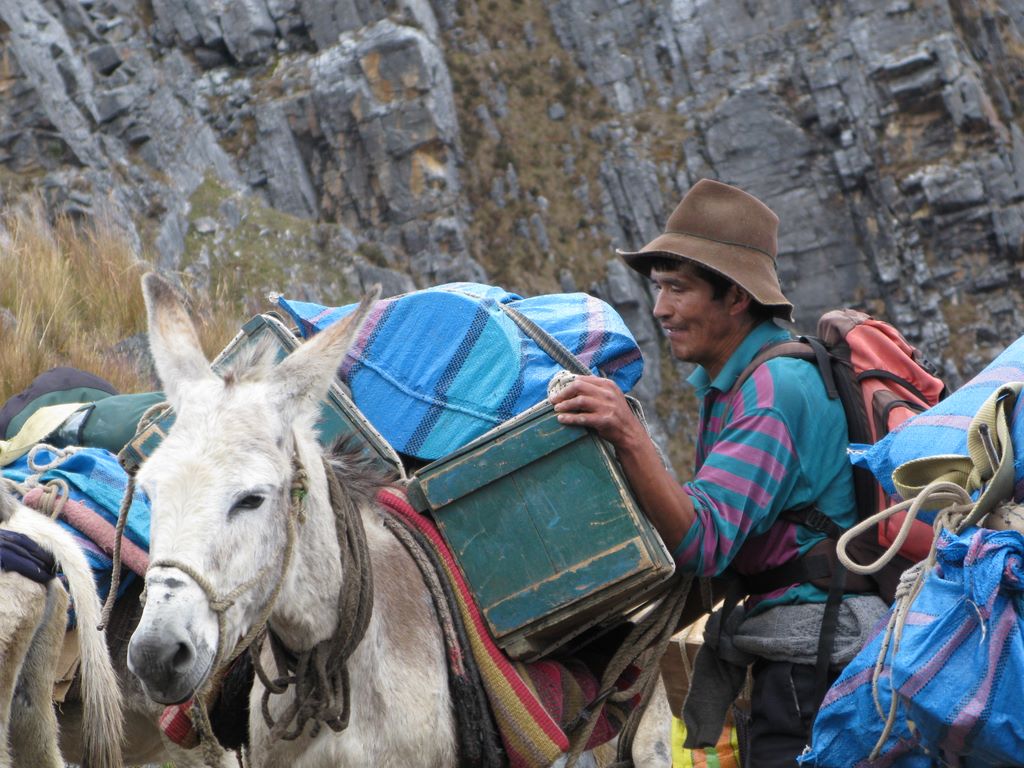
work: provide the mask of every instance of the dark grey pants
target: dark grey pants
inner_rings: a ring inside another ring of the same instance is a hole
[[[751,717],[748,733],[749,740],[744,760],[745,768],[795,768],[796,758],[810,742],[811,729],[818,705],[814,666],[762,660],[756,662],[753,668],[753,688],[751,702]]]

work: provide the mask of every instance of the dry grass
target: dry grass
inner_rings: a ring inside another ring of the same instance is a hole
[[[151,391],[155,386],[137,360],[116,350],[117,344],[145,330],[145,311],[138,279],[149,266],[137,256],[124,233],[100,219],[88,226],[68,220],[49,221],[40,204],[0,212],[0,403],[27,386],[38,374],[55,366],[73,366],[101,376],[123,392]],[[206,319],[199,332],[208,353],[214,354],[233,336],[244,319],[214,309],[225,304],[223,295],[195,298],[195,316]]]

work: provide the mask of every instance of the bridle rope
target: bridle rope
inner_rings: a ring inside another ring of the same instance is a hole
[[[281,590],[294,550],[297,526],[305,520],[303,507],[307,492],[308,476],[298,460],[294,459],[288,513],[286,517],[286,542],[280,569],[269,596],[257,619],[228,655],[226,651],[228,638],[226,614],[240,596],[261,583],[275,570],[276,562],[272,560],[253,577],[239,585],[223,596],[219,596],[210,581],[190,564],[171,558],[165,558],[151,562],[149,567],[172,568],[188,575],[205,595],[209,609],[216,614],[218,622],[217,654],[212,665],[213,672],[194,694],[192,710],[193,719],[203,745],[205,762],[211,766],[220,766],[220,748],[212,729],[207,707],[207,700],[232,662],[254,643],[259,646],[270,616]]]
[[[334,469],[325,459],[324,466],[339,547],[343,578],[338,603],[338,623],[333,634],[310,649],[298,654],[289,652],[273,632],[269,633],[278,673],[284,668],[285,674],[271,680],[259,660],[259,650],[255,645],[251,652],[256,672],[265,687],[262,700],[262,713],[274,739],[292,740],[301,735],[310,719],[315,722],[309,736],[315,736],[323,723],[335,732],[343,731],[349,725],[350,707],[350,691],[347,661],[362,639],[371,618],[373,605],[373,579],[364,525],[358,509],[341,487]],[[293,700],[276,723],[269,711],[269,696],[286,692],[288,686],[294,686]]]

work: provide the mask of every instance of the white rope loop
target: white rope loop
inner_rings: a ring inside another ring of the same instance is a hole
[[[899,552],[909,535],[914,522],[922,510],[951,510],[965,514],[974,507],[971,497],[961,486],[946,480],[939,480],[928,485],[915,497],[885,509],[859,522],[841,535],[836,546],[837,556],[844,567],[855,574],[868,575],[876,573],[888,564]],[[873,529],[884,520],[903,512],[907,512],[895,540],[875,561],[864,564],[855,562],[847,552],[847,548],[853,539]]]
[[[37,443],[27,452],[26,461],[29,469],[38,474],[57,467],[64,463],[66,459],[78,452],[79,448],[75,446],[70,446],[63,448],[57,448],[51,445],[44,443]],[[44,451],[53,454],[53,458],[47,462],[38,462],[38,455]]]
[[[894,543],[877,562],[884,566],[899,549],[920,509],[939,509],[933,524],[933,536],[928,555],[902,573],[896,592],[893,610],[889,618],[872,674],[872,697],[877,713],[886,721],[883,730],[869,757],[869,761],[878,758],[895,725],[899,699],[890,682],[890,701],[888,711],[883,711],[879,687],[880,681],[891,646],[893,653],[898,651],[904,628],[914,602],[920,593],[927,575],[936,563],[938,543],[943,529],[958,533],[973,518],[977,504],[963,487],[947,479],[941,479],[928,484],[911,502],[903,502],[873,516],[879,520],[908,508],[907,516]],[[844,549],[840,551],[840,560],[847,556]]]

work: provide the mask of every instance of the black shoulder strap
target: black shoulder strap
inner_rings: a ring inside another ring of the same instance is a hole
[[[802,336],[798,338],[770,343],[761,349],[738,376],[730,391],[737,391],[758,367],[770,360],[779,357],[791,357],[815,363],[818,369],[830,399],[835,399],[839,396],[831,366],[831,356],[821,339],[809,336]]]
[[[835,541],[846,531],[829,517],[822,512],[814,502],[802,506],[784,510],[780,514],[780,519],[799,524],[824,534]]]

